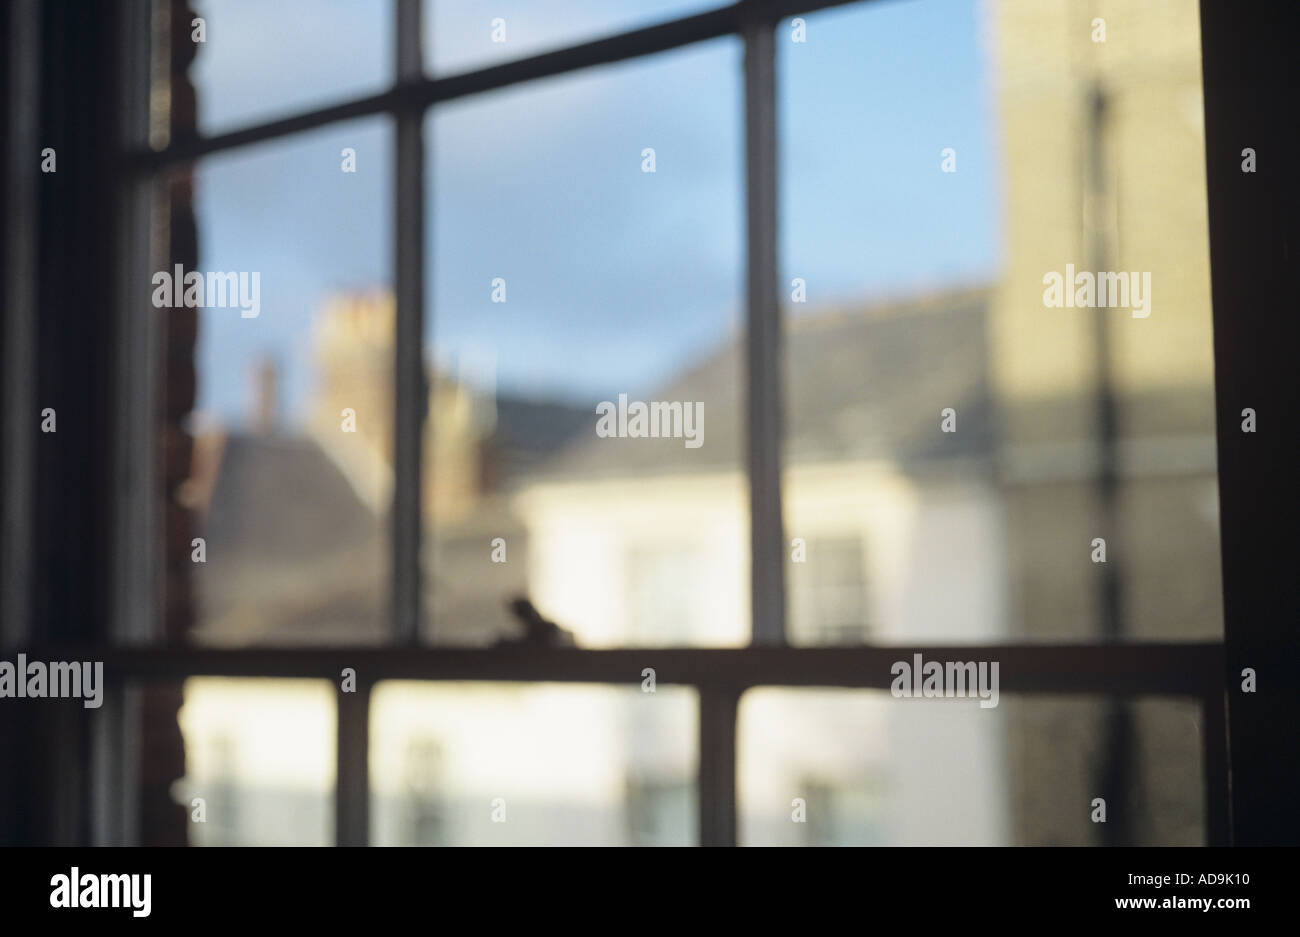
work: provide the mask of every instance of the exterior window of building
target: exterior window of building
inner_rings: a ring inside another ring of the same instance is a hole
[[[870,634],[864,542],[860,537],[827,537],[808,540],[806,561],[791,566],[791,640],[798,644],[852,644],[865,642]]]
[[[638,548],[630,552],[626,566],[628,579],[629,627],[626,643],[637,646],[654,645],[675,645],[689,642],[700,633],[701,619],[698,587],[705,578],[708,556],[698,551],[685,550],[680,546]]]

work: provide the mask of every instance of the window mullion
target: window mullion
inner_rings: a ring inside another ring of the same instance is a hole
[[[359,681],[355,691],[337,694],[336,716],[335,843],[339,846],[368,846],[370,837],[369,812],[369,733],[371,684],[367,681]]]
[[[752,644],[785,644],[784,537],[781,488],[781,326],[777,287],[777,215],[775,63],[775,24],[753,8],[748,8],[742,30],[745,46],[744,70],[747,222],[747,452],[750,488]]]
[[[739,690],[725,686],[699,688],[699,761],[698,766],[699,828],[699,845],[704,846],[733,846],[737,844],[736,773],[736,733]]]
[[[420,633],[422,500],[421,481],[422,441],[427,392],[423,360],[424,334],[424,152],[422,134],[423,111],[418,107],[397,112],[396,164],[394,198],[395,232],[395,419],[393,448],[394,470],[393,508],[391,520],[392,578],[392,634],[397,643],[418,643]],[[399,0],[396,19],[397,75],[399,83],[418,80],[422,73],[420,49],[420,0]]]

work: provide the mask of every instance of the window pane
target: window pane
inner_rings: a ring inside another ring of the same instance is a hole
[[[387,634],[387,519],[391,495],[391,407],[392,385],[390,257],[390,130],[382,117],[204,161],[195,172],[200,272],[238,271],[259,287],[257,316],[248,317],[237,307],[200,310],[195,448],[186,496],[196,515],[203,551],[189,554],[197,600],[195,637],[202,642],[234,644],[373,640]],[[344,172],[345,150],[355,152],[356,172]]]
[[[1061,4],[921,0],[911,4],[867,4],[819,12],[779,28],[783,291],[786,301],[785,512],[789,538],[790,632],[793,642],[1204,640],[1222,635],[1207,228],[1196,0],[1104,6],[1105,27]],[[1101,476],[1103,386],[1115,412],[1113,499]],[[1046,304],[1053,276],[1071,277],[1070,306]],[[1074,303],[1075,270],[1092,279],[1092,307]],[[846,542],[858,542],[862,564],[848,558]],[[861,606],[856,633],[841,620]]]
[[[323,681],[258,679],[193,678],[185,682],[185,703],[178,716],[185,743],[187,774],[175,787],[178,801],[187,809],[191,845],[332,845],[336,747],[335,691]]]
[[[738,768],[740,841],[748,845],[1102,845],[1112,840],[1125,845],[1201,845],[1204,841],[1199,705],[1180,700],[1146,699],[1121,705],[1095,697],[1001,696],[996,707],[983,709],[975,699],[896,699],[885,691],[762,689],[745,694],[740,707]],[[1110,742],[1117,720],[1131,729],[1126,755],[1117,755]],[[1092,819],[1101,816],[1096,799],[1105,800],[1105,825]]]
[[[202,134],[210,135],[383,91],[393,81],[393,4],[388,0],[275,0],[197,0],[191,6],[202,21],[203,41],[195,42],[199,25],[174,24],[175,41],[197,48],[190,76],[196,90],[198,126]]]
[[[426,61],[437,76],[465,72],[574,45],[725,6],[720,0],[621,0],[617,4],[598,0],[563,0],[541,4],[527,0],[499,0],[490,6],[471,0],[426,0],[423,12],[423,42]]]
[[[507,605],[523,598],[586,646],[745,643],[749,634],[746,484],[740,440],[743,428],[738,44],[729,39],[668,55],[450,104],[431,118],[430,362],[434,372],[426,453],[426,599],[436,641],[477,645],[522,635],[526,626]]]
[[[649,694],[638,689],[583,686],[391,682],[378,685],[373,696],[371,732],[372,842],[383,845],[689,845],[696,841],[697,703],[694,691],[666,687]]]
[[[801,562],[794,565],[790,583],[791,603],[788,629],[792,644],[862,643],[870,639],[871,629],[866,592],[867,570],[862,539],[853,537],[832,537],[805,541],[804,549],[814,557],[815,562]]]

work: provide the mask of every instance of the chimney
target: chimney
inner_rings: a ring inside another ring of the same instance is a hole
[[[278,379],[277,370],[273,359],[265,356],[255,365],[252,377],[252,404],[249,419],[249,430],[253,435],[266,436],[273,434],[276,430]]]

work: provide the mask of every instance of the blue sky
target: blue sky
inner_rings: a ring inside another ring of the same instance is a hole
[[[478,378],[492,370],[501,389],[587,402],[650,391],[733,336],[742,324],[744,190],[740,42],[728,37],[679,51],[452,102],[427,118],[427,325],[439,365]],[[792,43],[788,23],[778,33],[782,281],[807,280],[809,310],[993,278],[999,254],[995,134],[980,5],[972,0],[881,0],[807,16],[807,42]],[[266,354],[279,362],[288,409],[301,410],[312,392],[310,325],[323,299],[340,290],[392,284],[392,124],[377,116],[212,158],[199,166],[197,192],[202,269],[261,271],[262,314],[254,321],[222,308],[203,312],[200,358],[200,406],[237,421],[245,412],[251,365]],[[198,4],[209,34],[194,66],[203,130],[210,134],[383,89],[392,74],[392,10],[380,2],[209,0]],[[507,2],[458,0],[426,7],[424,47],[428,71],[451,73],[712,7],[694,0]],[[940,173],[940,150],[957,149],[958,173]],[[340,172],[341,148],[357,150],[357,174]],[[491,303],[491,279],[506,278],[508,303]],[[506,19],[506,43],[490,42],[491,19]],[[656,152],[656,173],[640,171],[645,146]]]

